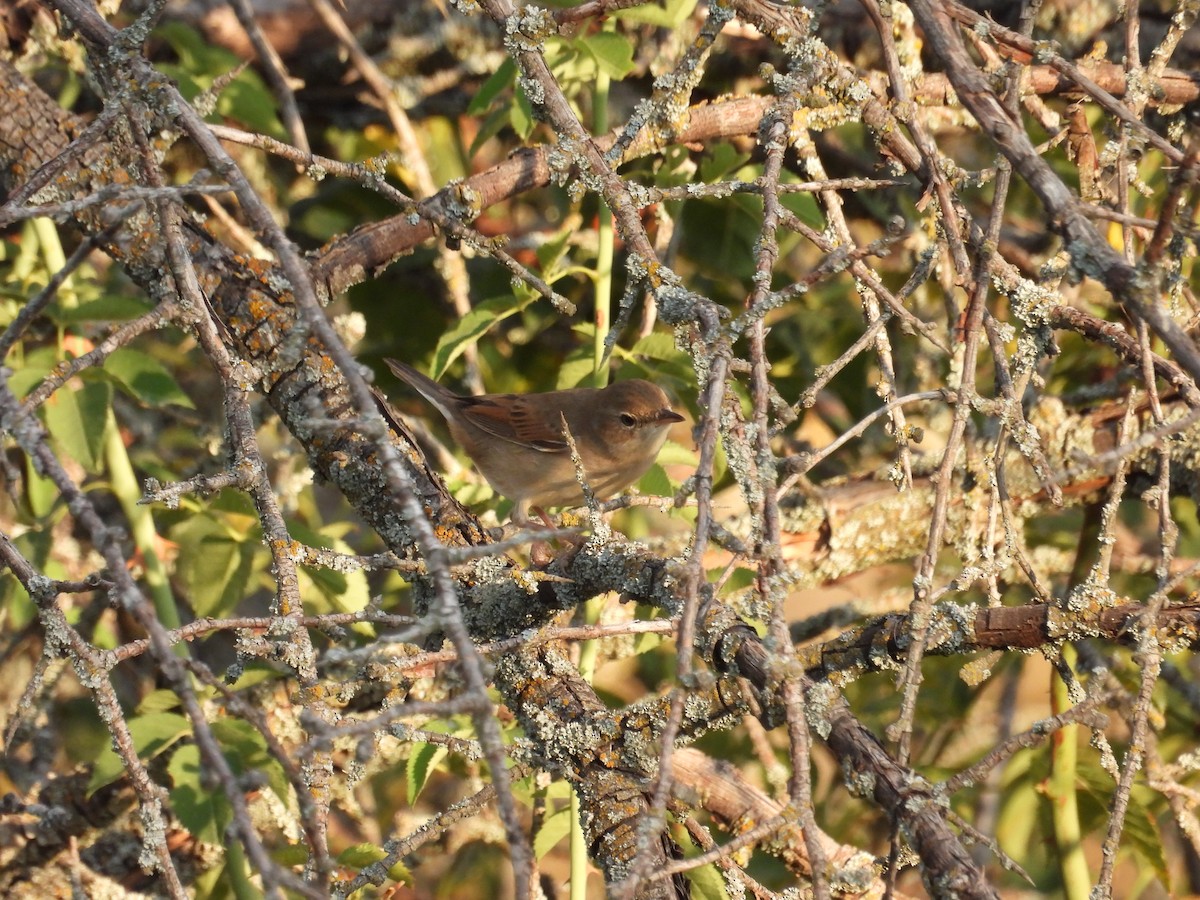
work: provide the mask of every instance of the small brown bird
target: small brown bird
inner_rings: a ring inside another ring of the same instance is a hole
[[[666,393],[654,383],[639,379],[617,382],[602,389],[580,389],[524,394],[457,395],[401,361],[384,359],[393,373],[420,393],[443,415],[455,440],[464,449],[495,491],[514,501],[513,522],[529,524],[529,507],[582,505],[583,497],[563,430],[563,416],[581,458],[587,482],[598,499],[609,499],[633,483],[652,466],[671,426],[684,418],[672,410]]]

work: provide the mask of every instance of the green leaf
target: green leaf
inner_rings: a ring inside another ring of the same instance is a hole
[[[700,269],[718,279],[740,282],[749,281],[753,275],[754,248],[759,236],[759,212],[754,209],[758,198],[733,197],[726,203],[715,203],[705,200],[696,200],[688,204],[681,213],[678,228],[683,229],[686,236],[681,249]]]
[[[173,404],[194,409],[194,404],[163,365],[147,354],[133,349],[123,348],[112,353],[104,362],[104,371],[110,375],[133,397],[147,407],[155,407]]]
[[[282,846],[272,850],[272,859],[284,866],[301,866],[309,860],[310,856],[308,847],[302,843],[294,843]]]
[[[448,750],[443,746],[433,744],[421,743],[409,758],[407,768],[407,785],[408,801],[410,805],[414,804],[432,774],[436,770],[438,765],[448,754]]]
[[[510,104],[502,104],[488,115],[483,123],[479,128],[468,150],[468,157],[474,157],[479,150],[487,140],[499,134],[505,126],[509,125],[511,117]]]
[[[516,66],[512,58],[506,58],[492,75],[485,81],[469,104],[466,115],[473,116],[482,114],[503,91],[515,83]]]
[[[729,900],[723,876],[715,864],[711,863],[685,871],[685,875],[691,885],[691,896],[700,900]],[[685,858],[696,856],[701,852],[683,826],[676,824],[671,829],[672,835],[684,854]]]
[[[621,20],[652,25],[665,28],[676,29],[690,16],[698,0],[665,0],[657,4],[643,4],[632,8],[614,11],[614,15]]]
[[[382,848],[370,843],[359,843],[346,848],[337,855],[337,862],[358,869],[364,868],[382,859],[386,858],[387,854]]]
[[[698,463],[698,457],[695,451],[668,439],[664,445],[658,456],[658,463],[663,466],[674,465],[682,465],[695,467]]]
[[[570,240],[577,230],[574,226],[568,225],[552,238],[537,248],[536,252],[544,279],[552,284],[560,274],[558,270],[558,265],[568,249]]]
[[[750,569],[737,566],[725,581],[721,589],[721,595],[726,596],[733,594],[750,587],[754,584],[757,578],[757,573]],[[725,568],[711,569],[707,574],[709,582],[714,583],[724,574]]]
[[[578,39],[580,44],[594,57],[601,71],[615,79],[622,79],[633,70],[633,46],[626,37],[611,31],[601,31]]]
[[[724,178],[748,161],[749,156],[727,143],[716,143],[707,148],[701,159],[698,173],[701,183],[713,183]]]
[[[676,347],[673,335],[663,332],[652,332],[639,340],[630,351],[631,355],[644,357],[655,360],[674,362],[687,359],[687,355]]]
[[[281,801],[288,802],[290,794],[287,776],[280,762],[271,755],[263,735],[248,721],[226,717],[215,720],[211,726],[213,732],[235,772],[242,773],[253,771],[263,774],[272,790]]]
[[[160,64],[163,72],[175,79],[186,99],[192,100],[202,91],[209,89],[217,78],[227,74],[241,62],[234,54],[205,40],[194,28],[179,21],[168,21],[160,24],[155,30],[156,36],[166,41],[177,54],[178,62]],[[286,134],[276,114],[276,104],[273,96],[259,75],[253,69],[246,69],[224,87],[217,100],[216,111],[218,116],[231,118],[257,131],[264,132],[282,139]]]
[[[150,311],[153,307],[143,299],[121,295],[103,295],[66,308],[55,305],[48,311],[49,317],[58,324],[69,325],[97,321],[123,321],[133,319]]]
[[[430,376],[436,380],[442,376],[453,361],[469,346],[475,343],[498,323],[524,309],[533,299],[518,299],[512,296],[502,296],[486,300],[477,305],[450,330],[439,339],[434,355]]]
[[[1174,895],[1171,891],[1170,871],[1165,856],[1163,835],[1154,817],[1144,804],[1132,799],[1125,819],[1124,836],[1135,857],[1147,868],[1152,869],[1168,896]]]
[[[796,215],[802,222],[818,230],[824,228],[825,218],[815,194],[806,192],[799,193],[786,193],[780,196],[780,204]]]
[[[8,379],[8,385],[16,397],[23,400],[31,391],[41,383],[59,361],[57,352],[48,348],[39,348],[26,353],[21,368],[16,368]]]
[[[172,536],[181,547],[177,568],[177,573],[188,589],[191,604],[197,616],[226,614],[233,611],[247,593],[255,555],[260,546],[257,540],[242,540],[233,536],[228,529],[208,516],[198,515],[176,529]]]
[[[643,494],[654,496],[669,497],[675,493],[670,479],[661,465],[656,462],[639,480],[637,484],[639,491]]]
[[[88,472],[95,473],[100,471],[113,391],[111,385],[101,381],[85,383],[80,389],[60,388],[43,405],[46,427],[65,452],[82,465]]]
[[[162,752],[190,733],[190,724],[186,718],[174,713],[157,712],[136,716],[129,720],[128,727],[139,759],[147,760]],[[98,789],[114,781],[123,774],[125,763],[110,746],[105,746],[95,761],[88,789],[89,795]]]
[[[230,820],[230,807],[221,789],[211,789],[205,785],[199,749],[195,744],[189,744],[178,749],[172,757],[167,768],[173,782],[170,792],[172,808],[185,828],[198,839],[211,844],[219,844],[223,842],[225,830]]]
[[[25,494],[31,513],[39,519],[45,518],[53,509],[60,495],[57,487],[52,480],[39,474],[34,467],[32,458],[27,456],[25,460]]]
[[[532,105],[528,97],[518,83],[514,100],[509,116],[510,124],[521,140],[527,140],[531,134],[536,123],[534,118]]]
[[[544,817],[542,824],[534,839],[534,850],[536,859],[541,859],[569,835],[572,825],[572,818],[569,806]]]
[[[175,691],[160,689],[151,692],[143,697],[138,706],[138,715],[146,715],[151,713],[166,712],[178,709],[181,704],[180,697]]]
[[[1155,817],[1147,803],[1152,794],[1141,787],[1136,787],[1131,791],[1123,831],[1123,849],[1128,849],[1143,866],[1154,872],[1164,889],[1170,892],[1170,873],[1163,849],[1163,837]],[[1077,773],[1090,797],[1101,810],[1107,810],[1113,783],[1111,775],[1096,764],[1079,764]]]
[[[300,569],[306,608],[318,613],[333,612],[356,612],[365,608],[370,599],[370,588],[365,571],[360,569],[342,572],[326,567],[313,567],[305,566]],[[351,546],[330,532],[330,526],[322,531],[315,531],[293,519],[287,522],[289,532],[294,539],[306,544],[350,555],[354,552]],[[352,627],[366,635],[373,635],[372,626],[361,622]],[[322,601],[325,608],[319,608]]]
[[[723,876],[715,864],[706,864],[686,871],[685,876],[691,884],[691,897],[695,900],[729,900],[729,896],[726,890]]]
[[[246,69],[222,90],[216,109],[219,116],[234,120],[252,130],[282,139],[286,137],[286,132],[276,113],[275,99],[254,69]]]
[[[50,557],[55,548],[55,537],[52,523],[46,523],[45,527],[35,527],[15,536],[13,542],[24,557],[38,571],[49,578],[64,578],[68,575],[60,560]],[[12,634],[18,633],[36,617],[37,609],[25,588],[7,568],[0,576],[0,615],[4,616],[5,628]],[[50,489],[57,498],[57,491],[51,483]],[[38,477],[40,482],[50,484]],[[31,486],[26,483],[27,492]]]
[[[583,386],[591,386],[591,378],[594,371],[594,362],[592,350],[590,346],[574,349],[558,370],[556,389],[562,390]]]

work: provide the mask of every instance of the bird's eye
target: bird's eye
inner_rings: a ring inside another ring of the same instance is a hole
[[[621,424],[628,428],[632,428],[636,423],[636,419],[632,414],[626,413],[622,413],[619,417]]]

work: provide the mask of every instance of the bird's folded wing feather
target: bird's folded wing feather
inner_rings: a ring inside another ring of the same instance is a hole
[[[474,425],[499,438],[547,453],[566,452],[568,446],[563,436],[561,415],[558,410],[540,411],[521,397],[513,395],[503,395],[493,398],[463,398],[462,412]]]

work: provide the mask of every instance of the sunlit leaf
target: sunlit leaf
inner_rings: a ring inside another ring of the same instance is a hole
[[[182,390],[169,370],[155,359],[147,354],[137,350],[122,348],[112,353],[104,362],[104,371],[117,380],[129,394],[147,406],[158,406],[173,404],[189,408],[195,408],[189,396]]]
[[[90,381],[75,390],[67,386],[56,391],[43,406],[47,429],[66,453],[90,472],[98,472],[101,468],[105,438],[113,392],[111,385],[101,381]]]

